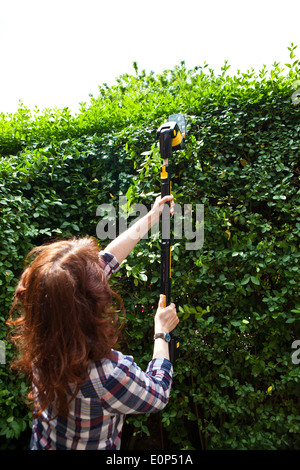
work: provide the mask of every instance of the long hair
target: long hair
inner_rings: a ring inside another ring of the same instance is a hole
[[[97,361],[108,356],[112,348],[116,343],[120,329],[118,313],[113,303],[115,297],[124,310],[122,300],[109,286],[99,258],[99,248],[94,238],[85,238],[60,241],[34,248],[27,256],[28,265],[25,269],[18,284],[7,324],[13,331],[12,339],[19,349],[19,356],[12,366],[27,374],[37,390],[36,397],[33,392],[28,393],[30,400],[38,403],[36,415],[40,415],[45,408],[49,406],[56,408],[58,414],[64,415],[68,414],[68,405],[77,393],[83,381],[87,378],[89,370],[89,361]]]

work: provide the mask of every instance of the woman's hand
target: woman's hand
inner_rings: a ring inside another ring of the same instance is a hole
[[[175,305],[172,303],[165,307],[164,304],[165,303],[163,295],[160,295],[158,306],[154,321],[154,333],[169,333],[178,325],[179,321],[176,311]],[[158,358],[163,358],[170,359],[169,354],[169,344],[162,338],[157,338],[154,342],[153,359]]]
[[[170,213],[173,217],[174,213],[174,200],[173,195],[167,195],[162,198],[159,195],[156,199],[152,208],[150,212],[151,216],[151,225],[153,225],[158,222],[162,213],[164,205],[168,202],[170,202]]]
[[[178,325],[179,321],[176,310],[174,302],[164,308],[164,296],[160,294],[160,297],[157,310],[154,321],[154,333],[169,333]]]

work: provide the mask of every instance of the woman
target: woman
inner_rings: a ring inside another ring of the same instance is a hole
[[[113,299],[121,300],[110,288],[108,282],[110,275],[118,270],[120,264],[152,226],[159,221],[164,203],[172,200],[172,196],[157,198],[151,211],[109,244],[105,252],[100,252],[97,242],[92,238],[75,239],[56,242],[33,249],[29,256],[34,258],[23,272],[17,288],[8,324],[17,330],[14,340],[20,349],[20,357],[14,366],[28,374],[33,384],[30,398],[34,403],[34,408],[31,449],[102,449],[111,450],[120,448],[122,428],[126,414],[155,412],[165,407],[169,398],[173,369],[169,359],[168,344],[161,334],[154,342],[153,357],[144,373],[136,364],[133,358],[113,349],[118,337],[119,328],[118,317],[113,306]],[[168,333],[176,327],[178,320],[174,303],[163,308],[163,299],[160,298],[154,321],[154,333]],[[22,314],[15,319],[14,312]]]

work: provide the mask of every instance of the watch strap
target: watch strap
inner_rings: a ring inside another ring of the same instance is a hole
[[[153,339],[155,340],[159,338],[163,339],[167,342],[171,341],[170,340],[170,336],[169,333],[155,333]]]

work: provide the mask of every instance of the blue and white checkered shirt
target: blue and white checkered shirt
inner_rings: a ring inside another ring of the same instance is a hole
[[[120,352],[113,350],[110,358],[105,358],[97,362],[92,362],[89,377],[83,385],[75,398],[70,405],[67,418],[59,417],[52,419],[55,415],[55,411],[49,408],[44,410],[40,419],[34,419],[32,432],[31,449],[60,450],[120,450],[122,429],[126,414],[149,413],[163,409],[168,401],[171,387],[173,368],[171,362],[160,357],[150,361],[145,373],[138,367],[132,356],[125,356]],[[101,252],[100,254],[105,272],[108,278],[119,269],[119,265],[115,257],[109,253]]]

